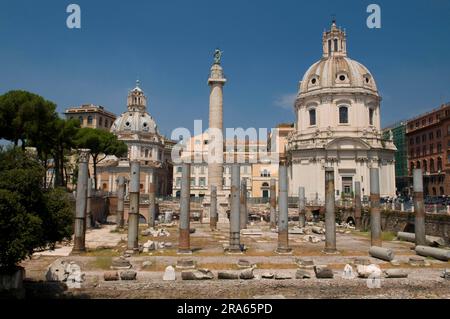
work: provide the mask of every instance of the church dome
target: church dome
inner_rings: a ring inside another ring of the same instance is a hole
[[[323,45],[323,57],[309,68],[303,77],[300,86],[299,96],[307,96],[324,92],[330,93],[334,91],[344,92],[347,91],[352,92],[358,89],[358,92],[366,91],[366,93],[378,95],[377,87],[374,78],[368,69],[360,63],[347,57],[346,40],[346,36],[345,32],[338,28],[333,20],[330,31],[324,32],[322,41]]]
[[[153,118],[146,110],[147,99],[139,85],[139,81],[137,81],[136,87],[129,92],[127,100],[127,106],[128,110],[120,115],[114,122],[111,128],[111,132],[116,134],[127,133],[149,133],[159,135],[158,128]]]

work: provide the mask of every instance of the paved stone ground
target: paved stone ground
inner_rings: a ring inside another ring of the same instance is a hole
[[[450,298],[450,281],[439,277],[443,270],[450,267],[450,263],[429,259],[430,266],[419,268],[410,266],[407,262],[410,256],[414,256],[413,244],[399,241],[384,241],[383,246],[393,249],[400,264],[395,265],[368,256],[369,238],[366,234],[357,232],[337,234],[337,246],[339,254],[327,255],[322,252],[325,242],[313,243],[302,241],[303,235],[289,235],[290,244],[293,249],[292,255],[279,255],[274,252],[277,242],[277,233],[270,230],[267,224],[263,222],[248,227],[262,230],[261,236],[241,236],[241,241],[249,248],[243,255],[228,255],[223,252],[223,245],[228,243],[229,230],[224,224],[219,231],[211,233],[208,224],[191,223],[191,227],[197,229],[191,236],[192,255],[186,256],[177,255],[178,229],[176,225],[167,229],[171,236],[157,238],[140,236],[139,242],[144,244],[147,240],[171,242],[173,247],[129,257],[132,268],[138,271],[137,281],[129,282],[125,281],[107,282],[103,281],[103,273],[109,269],[113,257],[121,255],[125,248],[126,232],[111,232],[115,226],[106,226],[102,229],[92,230],[87,233],[88,251],[84,254],[59,257],[55,255],[37,255],[23,263],[25,267],[28,280],[26,285],[28,297],[93,298],[254,298],[260,296],[280,295],[287,298]],[[268,272],[288,274],[294,277],[297,267],[295,259],[305,257],[313,259],[315,264],[327,264],[335,273],[334,279],[297,279],[279,280],[269,279],[235,280],[183,281],[177,268],[177,280],[172,282],[162,281],[164,269],[169,265],[175,266],[179,259],[190,258],[196,261],[197,267],[210,269],[216,277],[219,270],[238,270],[236,263],[241,258],[257,265],[254,273],[258,278],[263,273]],[[381,279],[381,289],[369,288],[365,279],[357,279],[347,280],[342,278],[342,272],[345,265],[353,262],[355,257],[368,257],[371,263],[378,264],[382,269],[395,268],[406,270],[410,275],[405,279]],[[79,264],[86,277],[81,289],[66,290],[62,284],[41,282],[49,265],[57,259],[73,261]],[[143,262],[152,263],[144,267]]]

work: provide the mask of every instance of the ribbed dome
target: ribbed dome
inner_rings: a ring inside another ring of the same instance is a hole
[[[143,111],[127,111],[115,120],[111,128],[111,132],[117,134],[125,132],[137,132],[148,133],[159,134],[157,126],[154,120],[147,112]]]
[[[331,57],[324,58],[313,64],[308,70],[303,77],[300,88],[300,94],[302,95],[311,92],[316,92],[323,89],[344,88],[361,88],[377,95],[377,89],[375,81],[369,71],[364,65],[345,56],[329,56]]]

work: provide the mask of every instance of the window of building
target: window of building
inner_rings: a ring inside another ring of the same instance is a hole
[[[201,166],[200,169],[200,174],[205,174],[205,166]]]
[[[434,134],[435,133],[431,132],[429,134],[429,140],[433,140],[434,138]]]
[[[426,134],[423,134],[422,137],[422,143],[426,141]]]
[[[103,124],[103,117],[99,117],[99,126],[102,126]]]
[[[443,144],[439,143],[437,145],[437,152],[440,153],[442,152],[442,145]]]
[[[414,138],[410,138],[410,145],[414,145]]]
[[[340,106],[342,107],[339,107],[339,123],[342,124],[347,124],[348,122],[348,107],[344,106]]]
[[[181,177],[177,177],[176,180],[176,185],[177,187],[181,187]]]
[[[423,145],[422,152],[423,156],[427,155],[427,149],[426,144],[424,147]]]
[[[336,39],[334,39],[334,51],[338,51],[338,40]]]
[[[419,169],[421,168],[421,164],[420,161],[417,161],[416,164],[416,168]]]
[[[419,127],[419,123],[420,122],[416,121],[415,126],[417,129]]]
[[[92,124],[93,122],[93,118],[90,114],[87,118],[87,122],[88,124]]]
[[[81,124],[83,123],[83,116],[79,116],[79,118],[78,118]]]
[[[190,184],[191,186],[195,186],[195,179],[196,178],[192,177],[190,179]]]
[[[182,171],[182,166],[177,166],[176,171],[178,172],[176,173],[181,173]]]
[[[108,119],[105,119],[105,127],[110,127],[108,126],[109,122],[108,124]]]
[[[422,164],[423,168],[423,172],[426,173],[428,168],[427,163],[426,159],[425,161],[424,159]]]
[[[426,124],[426,119],[423,119],[422,122],[422,126],[425,126]]]
[[[266,169],[265,169],[261,171],[261,177],[270,177],[270,172]]]
[[[440,129],[436,131],[436,137],[439,138],[441,137],[441,130]]]
[[[332,47],[331,40],[328,40],[328,51],[331,55],[332,49]]]
[[[373,125],[374,111],[374,109],[370,108],[369,111],[369,124],[372,125]]]
[[[416,136],[415,140],[416,144],[419,144],[420,142],[420,137],[418,136]]]
[[[434,152],[434,144],[430,144],[430,154],[433,154]]]
[[[435,172],[435,168],[434,159],[430,159],[429,165],[430,167],[430,173],[434,173]]]
[[[437,167],[438,171],[442,171],[442,158],[440,157],[438,157],[437,163]]]
[[[428,121],[430,125],[433,121],[433,118],[431,117],[429,117]]]
[[[206,181],[205,177],[200,177],[199,180],[199,186],[204,186],[206,185]]]
[[[316,125],[316,110],[314,109],[310,109],[309,112],[309,116],[310,126],[312,126]]]

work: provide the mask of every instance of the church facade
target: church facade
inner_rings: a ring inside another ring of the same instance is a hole
[[[381,196],[395,196],[395,171],[394,154],[396,149],[391,138],[384,139],[381,134],[380,119],[380,97],[375,80],[369,70],[363,65],[347,56],[346,34],[333,21],[331,29],[323,33],[322,43],[323,49],[322,58],[311,66],[304,75],[300,83],[294,107],[296,118],[293,132],[288,136],[287,153],[290,196],[297,196],[299,187],[305,187],[305,194],[308,200],[324,201],[325,191],[325,167],[334,167],[336,198],[353,195],[355,182],[360,181],[362,195],[370,195],[370,167],[379,167]]]
[[[101,189],[108,192],[117,192],[117,178],[123,175],[128,181],[130,174],[130,160],[140,160],[140,192],[148,195],[150,183],[154,183],[157,196],[162,196],[170,194],[172,189],[172,176],[171,149],[173,143],[160,134],[156,123],[152,116],[147,112],[147,98],[139,85],[137,80],[136,87],[129,92],[127,99],[127,110],[118,117],[113,123],[110,130],[113,133],[128,146],[128,153],[126,157],[120,158],[113,156],[107,156],[98,166],[97,186]],[[126,185],[126,193],[129,189]]]

